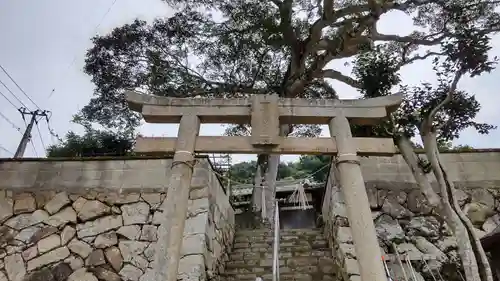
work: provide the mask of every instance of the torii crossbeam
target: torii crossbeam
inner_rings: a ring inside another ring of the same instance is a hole
[[[372,138],[352,138],[350,124],[375,124],[398,107],[402,100],[401,95],[395,95],[363,100],[318,100],[279,98],[275,95],[256,95],[246,99],[169,98],[127,92],[127,100],[131,109],[141,113],[146,121],[152,123],[180,123],[178,138],[137,138],[135,151],[149,154],[174,152],[174,156],[170,184],[166,199],[162,207],[166,217],[159,230],[159,245],[166,243],[166,249],[160,246],[156,253],[156,281],[177,281],[177,276],[192,175],[192,166],[188,164],[194,160],[194,153],[224,152],[229,153],[337,154],[336,163],[340,178],[340,183],[346,204],[362,280],[367,281],[387,281],[381,260],[381,254],[376,235],[370,208],[357,155],[390,155],[396,153],[392,139]],[[331,138],[291,138],[279,136],[279,129],[281,124],[329,124]],[[200,123],[227,123],[251,125],[251,137],[208,136],[198,136]]]
[[[196,136],[194,152],[199,153],[216,153],[254,154],[259,153],[274,154],[336,154],[338,150],[334,138],[311,138],[279,137],[279,123],[294,124],[329,124],[332,118],[341,115],[346,117],[352,124],[374,124],[378,122],[397,107],[401,101],[401,97],[397,95],[363,100],[320,100],[277,98],[277,96],[256,96],[246,99],[215,99],[197,98],[193,99],[169,98],[145,95],[129,92],[127,98],[130,108],[141,113],[147,123],[179,123],[183,115],[197,115],[201,123],[219,123],[252,124],[252,133],[251,137],[225,136]],[[162,154],[175,152],[176,137],[138,137],[134,151],[144,154]],[[357,153],[364,156],[387,154],[391,155],[395,153],[395,149],[392,139],[378,138],[353,138]]]

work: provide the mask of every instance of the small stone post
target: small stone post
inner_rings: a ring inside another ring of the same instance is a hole
[[[192,178],[194,161],[194,151],[196,139],[199,133],[200,123],[198,116],[194,115],[183,115],[180,122],[176,147],[171,169],[171,175],[167,192],[167,196],[162,206],[164,219],[159,228],[159,235],[155,258],[155,281],[177,281],[178,270],[184,230],[189,197],[190,187]]]
[[[329,126],[331,137],[335,139],[338,151],[337,162],[336,164],[340,175],[340,184],[347,207],[347,213],[353,237],[354,244],[362,281],[387,281],[381,259],[382,258],[374,226],[369,203],[355,145],[353,141],[349,122],[345,116],[338,116],[331,119]]]

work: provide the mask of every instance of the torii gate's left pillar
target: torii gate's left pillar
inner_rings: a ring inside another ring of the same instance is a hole
[[[164,220],[159,227],[159,234],[155,258],[155,281],[176,281],[177,277],[186,218],[186,213],[188,209],[189,194],[193,171],[194,160],[194,153],[196,138],[199,134],[200,122],[198,115],[190,114],[181,117],[174,157],[172,163],[171,174],[167,196],[162,206]]]

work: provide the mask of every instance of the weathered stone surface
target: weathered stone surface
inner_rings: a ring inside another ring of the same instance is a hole
[[[9,281],[5,275],[1,270],[0,273],[0,281]]]
[[[411,212],[416,213],[427,214],[431,213],[432,209],[427,200],[421,191],[417,189],[415,189],[408,194],[407,203],[408,208]]]
[[[126,225],[128,226],[123,226],[118,229],[116,233],[125,237],[130,240],[138,240],[141,234],[141,227],[138,225]]]
[[[88,244],[75,238],[69,242],[68,247],[70,250],[72,252],[78,255],[83,258],[87,258],[88,256],[92,251],[92,247]]]
[[[87,200],[80,209],[78,213],[78,218],[83,221],[85,221],[93,219],[110,213],[111,210],[110,207],[103,203],[99,201],[95,200]]]
[[[71,275],[73,271],[68,263],[60,263],[58,264],[52,268],[52,274],[55,280],[56,281],[62,281],[67,280],[67,278]],[[49,280],[45,280],[43,281],[47,281]]]
[[[3,222],[12,216],[14,212],[13,211],[13,206],[14,204],[12,199],[4,196],[0,196],[0,223]]]
[[[460,189],[455,189],[455,197],[460,206],[463,207],[467,202],[469,198],[469,195],[467,193]]]
[[[120,281],[122,280],[120,276],[111,270],[108,269],[103,267],[98,267],[94,269],[92,269],[92,271],[97,278],[101,280],[108,281]]]
[[[500,225],[500,214],[496,214],[488,218],[482,226],[482,228],[486,233],[490,233]]]
[[[185,280],[198,280],[205,274],[204,261],[203,255],[188,255],[190,256],[185,256],[180,259],[179,266],[178,275],[178,279]]]
[[[118,215],[111,215],[81,224],[78,224],[76,228],[77,232],[77,236],[80,238],[86,237],[93,236],[118,228],[123,225],[122,217]]]
[[[443,262],[447,260],[447,259],[446,255],[433,244],[423,237],[414,237],[415,245],[422,253],[430,255],[436,258],[434,259],[441,262]]]
[[[388,214],[394,218],[400,218],[409,217],[413,216],[413,213],[397,202],[395,200],[397,199],[392,199],[391,201],[390,197],[386,198],[382,206],[382,211],[387,214]]]
[[[495,199],[492,194],[487,190],[489,189],[481,188],[477,188],[470,190],[471,202],[474,202],[483,204],[493,209],[495,206]]]
[[[97,236],[94,242],[94,246],[97,248],[106,248],[117,244],[118,243],[118,239],[116,233],[113,231],[110,232],[101,234]]]
[[[131,241],[120,241],[119,246],[120,251],[125,262],[129,262],[135,266],[144,270],[148,265],[148,261],[141,256],[145,249],[149,244],[145,242]]]
[[[83,197],[79,197],[73,202],[72,206],[73,208],[77,213],[80,212],[84,205],[88,200]]]
[[[37,210],[30,214],[20,214],[16,216],[11,218],[5,222],[5,226],[6,225],[17,230],[20,230],[25,228],[42,222],[48,219],[49,216],[48,213],[42,210]]]
[[[126,204],[138,202],[140,199],[140,194],[136,193],[128,193],[124,194],[114,193],[102,193],[97,196],[97,200],[104,202],[111,205],[112,204]]]
[[[457,242],[455,237],[449,236],[448,237],[444,237],[444,238],[437,241],[436,246],[442,251],[446,253],[457,248]]]
[[[59,235],[57,234],[53,234],[49,236],[44,238],[37,243],[37,247],[40,254],[42,254],[60,246],[61,246],[61,240]]]
[[[71,255],[71,256],[64,260],[64,262],[68,263],[73,271],[77,271],[76,270],[81,268],[84,266],[84,262],[83,259],[77,256]]]
[[[416,246],[410,243],[402,243],[398,245],[397,244],[397,249],[400,254],[407,254],[411,257],[421,257],[422,254],[418,248],[416,248]]]
[[[146,224],[148,219],[150,208],[148,204],[144,202],[138,202],[136,203],[123,205],[121,208],[123,219],[123,220],[124,225],[141,224]]]
[[[144,255],[149,262],[152,262],[154,259],[155,252],[155,248],[157,247],[156,243],[151,243],[144,251]]]
[[[184,236],[184,238],[181,251],[181,256],[197,254],[203,254],[205,250],[205,246],[207,242],[205,234],[192,234],[194,235],[190,235]]]
[[[54,278],[50,269],[51,268],[46,267],[32,272],[27,276],[25,277],[25,281],[43,281],[48,280],[52,281]]]
[[[69,276],[68,281],[98,281],[98,280],[92,273],[88,272],[87,272],[85,268],[83,268],[74,272]]]
[[[157,227],[153,225],[145,225],[142,227],[142,231],[141,235],[140,240],[153,242],[156,241],[157,241]]]
[[[106,259],[111,266],[112,266],[114,270],[118,272],[122,268],[123,262],[123,258],[120,252],[120,250],[116,247],[112,247],[105,250],[105,255]]]
[[[411,219],[407,227],[407,231],[410,236],[424,236],[428,237],[440,235],[440,223],[435,217],[431,216],[424,217],[415,217]]]
[[[124,280],[137,281],[138,281],[141,276],[142,276],[143,272],[139,269],[129,264],[127,264],[120,270],[119,274]]]
[[[57,212],[63,207],[71,203],[71,202],[66,192],[61,192],[57,194],[50,200],[50,201],[46,203],[44,207],[47,212],[52,215],[53,214]]]
[[[34,258],[38,255],[38,250],[37,246],[33,246],[28,248],[22,252],[22,258],[26,261],[30,260]]]
[[[160,211],[158,211],[154,212],[154,213],[152,221],[152,224],[156,225],[160,225],[162,222],[164,218],[164,214]]]
[[[31,244],[31,243],[35,243],[41,238],[37,233],[42,229],[42,225],[37,225],[29,227],[28,227],[20,231],[15,237],[16,240]],[[3,235],[10,235],[14,232],[2,233],[0,232]],[[46,234],[42,237],[44,237],[51,234],[55,232],[50,233]],[[4,237],[0,237],[0,241],[2,241]],[[57,231],[57,229],[54,230]]]
[[[30,271],[41,267],[45,265],[60,261],[66,259],[70,254],[70,253],[67,247],[60,247],[31,260],[27,262],[27,270]]]
[[[139,280],[140,281],[147,281],[154,280],[155,274],[154,270],[150,268],[147,268],[144,274]]]
[[[398,222],[388,215],[381,215],[375,223],[376,232],[379,240],[383,241],[389,245],[393,242],[404,241],[405,234]]]
[[[39,228],[35,228],[38,229],[29,239],[29,243],[37,243],[42,239],[58,232],[58,230],[56,227],[48,226],[50,227]]]
[[[143,200],[147,202],[150,206],[151,209],[158,209],[159,206],[162,201],[162,194],[160,193],[142,193],[141,196]]]
[[[89,266],[97,266],[102,265],[106,263],[104,253],[102,249],[98,249],[93,251],[92,252],[88,257],[86,261],[86,265]]]
[[[24,193],[17,196],[16,195],[14,206],[14,214],[18,214],[22,213],[33,212],[36,208],[36,204],[35,199],[32,194],[28,193]]]
[[[4,258],[6,272],[8,277],[10,281],[22,281],[26,274],[26,269],[21,255],[19,254],[14,254]]]
[[[466,204],[464,208],[464,211],[467,215],[473,224],[478,227],[481,227],[488,217],[494,214],[494,212],[493,208],[484,204],[475,202],[471,202],[473,203]]]
[[[76,231],[73,227],[69,226],[65,226],[61,233],[61,243],[62,245],[66,245],[71,239],[73,239],[76,233]]]
[[[366,190],[370,205],[371,208],[377,208],[379,207],[378,200],[377,192],[378,192],[376,188],[371,187],[367,187]]]
[[[34,193],[34,195],[38,209],[42,209],[48,201],[49,201],[56,195],[56,191],[50,190],[45,190],[43,191],[38,191]]]
[[[52,226],[57,227],[64,225],[69,222],[76,223],[76,219],[77,219],[76,213],[73,209],[72,207],[66,207],[66,208],[48,218],[45,222],[46,223]]]

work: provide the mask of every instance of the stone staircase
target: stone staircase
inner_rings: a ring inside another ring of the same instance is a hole
[[[280,249],[280,281],[330,281],[337,280],[336,276],[337,270],[332,259],[331,249],[328,246],[320,229],[293,229],[289,230],[281,230]],[[254,281],[256,277],[261,277],[265,281],[272,281],[273,247],[273,230],[238,230],[235,235],[234,245],[224,272],[220,276],[223,281]]]

